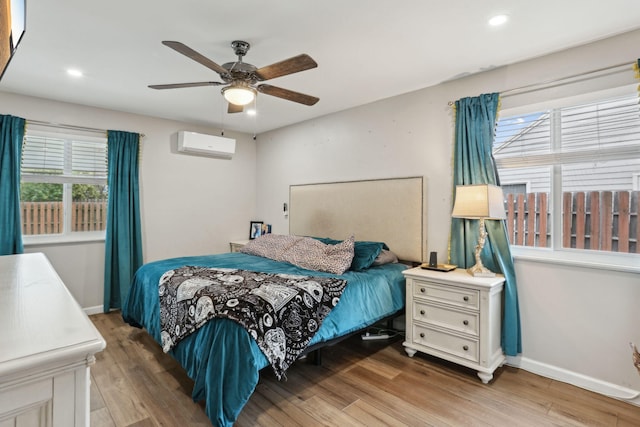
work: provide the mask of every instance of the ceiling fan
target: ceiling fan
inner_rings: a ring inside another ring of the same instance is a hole
[[[206,86],[215,86],[224,85],[221,91],[228,103],[228,113],[242,112],[245,105],[250,104],[255,98],[258,92],[310,106],[318,102],[319,98],[267,84],[256,84],[260,82],[317,67],[317,63],[307,54],[303,54],[260,68],[242,61],[251,45],[244,41],[232,41],[231,46],[238,57],[238,61],[225,63],[221,66],[180,42],[174,41],[163,41],[162,43],[167,46],[218,73],[223,82],[214,81],[170,84],[152,85],[147,86],[153,89],[167,89]]]

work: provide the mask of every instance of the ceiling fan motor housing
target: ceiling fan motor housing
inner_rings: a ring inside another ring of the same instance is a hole
[[[248,51],[251,45],[247,42],[238,40],[236,40],[231,43],[232,48],[233,48],[236,55],[240,58],[244,56]]]
[[[254,84],[258,81],[254,73],[258,69],[254,65],[238,61],[239,62],[231,62],[223,64],[222,67],[229,71],[227,75],[221,75],[221,78],[228,83],[231,83],[235,81],[242,81]]]

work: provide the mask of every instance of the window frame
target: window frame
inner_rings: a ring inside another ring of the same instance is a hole
[[[539,262],[627,272],[640,273],[640,253],[609,252],[605,251],[586,249],[566,248],[562,247],[562,163],[553,163],[549,162],[546,166],[550,168],[550,189],[549,206],[551,233],[551,248],[510,245],[512,255],[517,259]],[[509,108],[499,111],[498,119],[529,114],[550,109],[552,113],[559,114],[560,109],[572,105],[587,104],[591,102],[605,101],[619,96],[625,93],[629,95],[637,92],[637,85],[616,88],[554,100]],[[558,121],[551,117],[551,145],[552,153],[558,153],[559,143],[557,136],[560,130]],[[505,180],[504,184],[510,184],[512,180]],[[556,213],[558,206],[560,213]]]
[[[106,237],[106,230],[86,231],[72,231],[71,211],[73,199],[72,194],[72,188],[74,184],[108,185],[108,177],[86,177],[69,174],[69,165],[72,160],[69,150],[72,143],[80,141],[89,143],[104,144],[106,155],[107,145],[107,138],[106,134],[91,133],[66,129],[44,128],[37,126],[33,129],[27,124],[23,145],[28,143],[29,136],[60,139],[64,141],[64,167],[65,171],[62,175],[32,174],[25,174],[21,172],[21,184],[25,182],[40,183],[53,183],[62,184],[63,188],[63,232],[56,234],[22,234],[23,246],[52,245],[70,243],[104,242]]]

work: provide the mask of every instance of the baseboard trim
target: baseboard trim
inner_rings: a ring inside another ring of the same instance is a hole
[[[623,401],[624,401],[640,407],[640,391],[634,390],[568,370],[519,356],[515,357],[508,356],[506,364],[532,373],[563,382]]]
[[[89,307],[83,308],[83,311],[88,315],[90,315],[104,313],[104,311],[103,306],[92,306],[94,307]]]

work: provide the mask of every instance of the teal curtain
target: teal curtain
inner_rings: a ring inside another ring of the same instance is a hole
[[[455,200],[455,185],[488,184],[500,185],[492,153],[492,147],[500,94],[481,94],[479,97],[459,99],[455,104],[456,113],[455,130],[453,194]],[[499,272],[505,276],[504,305],[502,332],[502,347],[507,355],[514,356],[521,352],[521,330],[515,270],[509,246],[505,221],[486,220],[485,224],[488,235],[481,256],[483,264],[492,271]],[[479,220],[452,218],[450,244],[450,263],[467,268],[475,265],[475,247],[478,240]]]
[[[0,115],[0,255],[21,254],[23,250],[20,211],[20,172],[22,147],[25,130],[25,119],[8,115]]]
[[[129,290],[134,273],[143,263],[142,248],[138,172],[139,168],[139,148],[140,134],[120,131],[108,131],[108,188],[109,194],[107,212],[107,223],[105,249],[104,311],[121,308]]]

